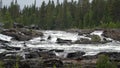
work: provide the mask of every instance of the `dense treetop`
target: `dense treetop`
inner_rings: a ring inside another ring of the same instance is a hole
[[[20,10],[20,8],[16,0],[16,2],[11,2],[11,6],[8,7],[8,9],[5,5],[0,11],[0,22],[4,23],[5,25],[3,26],[7,28],[11,28],[13,27],[13,23],[16,22],[24,25],[27,26],[34,24],[39,26],[42,29],[61,29],[78,28],[82,29],[85,28],[97,28],[95,27],[104,28],[119,28],[120,26],[120,0],[93,0],[90,4],[89,0],[80,0],[77,2],[73,0],[70,2],[69,2],[66,0],[62,3],[59,3],[59,0],[57,0],[57,5],[55,5],[53,0],[49,0],[49,2],[47,5],[43,0],[41,7],[36,7],[36,3],[34,3],[31,7],[25,6],[23,10]]]

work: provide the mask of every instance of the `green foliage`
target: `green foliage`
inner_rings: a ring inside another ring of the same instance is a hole
[[[15,68],[19,68],[19,60],[20,62],[18,55],[15,63],[13,67]]]
[[[33,24],[39,25],[38,26],[42,29],[61,29],[78,28],[93,28],[97,27],[106,28],[120,28],[120,0],[93,0],[90,4],[89,0],[78,0],[78,2],[76,2],[73,0],[70,2],[69,2],[66,0],[63,1],[63,3],[59,3],[59,0],[57,0],[57,5],[55,5],[53,0],[49,0],[48,4],[46,4],[43,0],[41,7],[36,7],[36,2],[32,5],[30,7],[26,6],[21,10],[19,4],[18,6],[17,0],[15,1],[17,2],[11,2],[11,5],[7,8],[5,5],[0,11],[0,22],[2,22],[6,25],[3,27],[8,28],[12,28],[13,26],[13,22],[21,23],[25,25],[29,26]]]
[[[1,60],[0,62],[0,68],[5,68],[4,65],[4,64]]]
[[[54,64],[53,68],[57,68]]]
[[[118,68],[114,65],[116,64],[113,64],[113,63],[109,61],[109,57],[108,57],[104,55],[100,55],[97,61],[97,65],[96,68]]]
[[[92,35],[91,38],[92,41],[95,42],[100,42],[101,40],[100,36],[96,35]]]

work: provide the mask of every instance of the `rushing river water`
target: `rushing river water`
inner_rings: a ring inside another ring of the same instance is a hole
[[[105,39],[111,40],[113,41],[108,43],[102,44],[57,44],[56,42],[57,38],[65,39],[68,40],[72,40],[72,42],[73,42],[81,38],[86,38],[91,39],[88,37],[83,36],[85,35],[78,35],[78,33],[73,33],[62,31],[51,31],[47,30],[49,31],[41,31],[45,34],[44,35],[43,37],[39,37],[32,39],[28,41],[26,41],[26,42],[27,48],[37,48],[49,49],[49,50],[53,49],[57,49],[64,50],[64,52],[62,53],[56,53],[56,55],[65,57],[67,54],[68,53],[78,51],[83,51],[87,53],[84,55],[94,55],[100,52],[120,52],[120,42],[113,40],[109,38],[107,38]],[[0,39],[6,40],[12,42],[8,45],[12,47],[17,47],[26,48],[26,47],[24,47],[23,41],[19,42],[20,41],[14,41],[10,40],[11,38],[11,37],[3,35],[0,35],[1,37]],[[92,35],[97,35],[101,37],[101,41],[103,37],[102,35],[103,31],[95,31],[90,34]],[[0,49],[1,52],[3,52],[6,50]],[[48,40],[48,37],[51,36],[51,39]],[[44,41],[39,41],[42,40]]]

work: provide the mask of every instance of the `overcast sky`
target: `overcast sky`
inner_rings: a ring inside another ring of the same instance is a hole
[[[17,0],[19,5],[20,5],[21,9],[26,5],[32,5],[34,2],[34,0]],[[45,1],[47,4],[49,0],[40,0],[36,0],[36,6],[39,6],[43,3],[41,2]],[[9,6],[12,0],[1,0],[3,1],[3,5]],[[63,0],[59,0],[61,2],[63,2]],[[57,0],[54,0],[56,4],[56,2]],[[79,0],[75,0],[73,1],[77,1]],[[72,0],[67,0],[70,1]]]

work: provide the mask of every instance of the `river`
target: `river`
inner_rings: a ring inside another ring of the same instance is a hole
[[[110,42],[103,44],[60,44],[56,43],[57,38],[65,39],[68,40],[72,40],[72,42],[73,42],[81,38],[86,38],[91,39],[88,37],[83,36],[85,35],[78,35],[78,33],[74,33],[63,31],[54,31],[48,30],[46,31],[41,31],[45,34],[44,35],[43,37],[39,37],[32,39],[28,41],[26,41],[27,48],[39,48],[51,50],[52,49],[57,49],[64,50],[64,52],[62,53],[55,53],[59,56],[65,57],[67,54],[71,52],[82,51],[86,52],[85,56],[86,55],[95,55],[101,52],[120,52],[120,42],[113,40],[109,38],[105,38],[113,41],[111,42]],[[1,37],[1,39],[9,41],[11,41],[11,44],[10,42],[9,46],[14,47],[18,47],[25,48],[23,44],[25,42],[23,41],[15,41],[9,40],[12,38],[8,36],[6,38],[4,35],[0,35]],[[95,31],[90,34],[93,35],[91,34],[98,35],[101,37],[102,40],[103,35],[102,37],[102,32],[104,31]],[[51,39],[48,40],[48,37],[51,36]],[[7,50],[2,50],[2,52],[6,51]],[[42,40],[44,41],[39,41]]]

